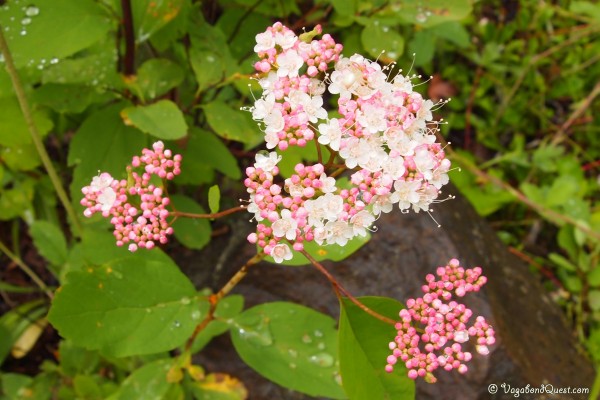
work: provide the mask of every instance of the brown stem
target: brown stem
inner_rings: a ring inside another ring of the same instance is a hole
[[[576,120],[589,108],[593,101],[600,93],[600,80],[594,87],[587,97],[585,98],[573,112],[556,133],[553,138],[551,142],[552,145],[556,145],[563,141],[566,137],[568,135],[567,131],[573,123]]]
[[[315,143],[318,156],[318,163],[322,164],[323,163],[322,158],[321,147],[316,137],[316,135],[314,139],[313,139]]]
[[[369,308],[357,299],[348,291],[327,271],[325,267],[312,257],[309,253],[303,250],[299,251],[330,281],[338,298],[340,293],[344,294],[348,299],[360,308],[365,312],[377,319],[385,323],[389,324],[394,326],[397,322],[385,316],[384,316]]]
[[[121,0],[121,6],[123,18],[122,20],[125,42],[125,51],[123,67],[123,72],[125,76],[135,75],[135,38],[134,33],[133,18],[130,0]]]
[[[344,172],[347,169],[344,165],[343,167],[340,167],[331,174],[329,176],[334,178],[338,176]]]
[[[508,249],[510,252],[524,261],[538,269],[543,275],[554,283],[558,288],[564,289],[564,285],[559,281],[549,269],[535,261],[533,258],[516,248],[510,246]]]
[[[197,218],[200,219],[214,219],[226,216],[240,211],[245,210],[245,207],[240,206],[232,208],[217,213],[209,214],[202,214],[190,213],[178,211],[174,211],[170,212],[171,215],[177,217]]]
[[[201,331],[205,329],[214,318],[214,314],[217,305],[220,300],[230,293],[233,288],[246,276],[250,267],[260,262],[266,255],[265,253],[261,251],[247,261],[217,293],[210,296],[209,297],[210,308],[206,316],[196,327],[194,331],[186,343],[185,348],[186,352],[190,350],[196,338]]]

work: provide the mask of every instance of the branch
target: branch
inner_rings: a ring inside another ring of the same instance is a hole
[[[125,42],[125,51],[123,68],[123,72],[125,76],[135,75],[135,38],[133,22],[133,18],[130,0],[121,0],[121,6],[123,18],[122,22],[123,26]]]
[[[77,236],[81,236],[81,226],[68,197],[62,185],[62,183],[55,169],[45,148],[40,134],[34,121],[30,106],[27,100],[23,86],[13,61],[12,55],[8,47],[4,34],[4,29],[0,24],[0,51],[4,56],[7,71],[10,77],[23,115],[37,152],[59,198],[68,215],[71,220],[74,233]]]
[[[309,253],[304,250],[301,250],[300,253],[304,255],[312,264],[314,266],[329,280],[333,287],[336,294],[339,298],[339,293],[343,294],[352,302],[360,308],[365,312],[377,319],[383,322],[394,326],[398,322],[384,316],[369,308],[357,299],[348,291],[327,271],[325,267],[313,258]]]
[[[246,208],[242,206],[232,208],[217,213],[209,214],[202,214],[190,213],[178,211],[173,211],[169,213],[176,217],[184,217],[202,219],[214,219],[229,215],[246,209]]]
[[[3,242],[0,242],[0,252],[4,253],[27,275],[28,275],[33,282],[51,299],[53,299],[53,293],[39,276],[17,256],[13,253],[5,246]]]

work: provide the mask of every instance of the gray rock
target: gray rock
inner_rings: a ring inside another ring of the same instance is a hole
[[[419,379],[417,383],[417,399],[436,400],[515,399],[511,388],[539,387],[543,384],[551,384],[554,388],[581,387],[591,388],[594,374],[591,364],[577,349],[577,340],[572,334],[559,307],[551,301],[535,275],[530,272],[527,265],[507,251],[494,232],[465,199],[458,194],[457,198],[435,206],[434,215],[441,228],[425,213],[404,214],[398,211],[382,216],[376,223],[378,229],[370,242],[351,257],[341,262],[323,264],[355,296],[369,295],[388,296],[402,301],[419,295],[425,275],[452,258],[458,258],[465,267],[481,266],[489,281],[480,292],[466,296],[465,303],[473,309],[475,315],[482,315],[493,325],[497,335],[497,342],[487,358],[474,353],[467,375],[437,371],[438,383],[428,384]],[[233,291],[245,295],[247,307],[269,301],[284,300],[306,305],[337,318],[339,312],[337,300],[327,280],[313,267],[287,267],[263,263],[253,266],[247,277]],[[253,228],[245,214],[225,221],[232,227],[230,234],[215,239],[209,249],[201,253],[179,254],[176,258],[199,287],[208,286],[218,290],[256,250],[244,239]],[[227,334],[215,340],[195,358],[210,371],[229,373],[241,379],[250,391],[250,399],[307,399],[311,397],[287,390],[269,382],[244,364],[236,354]],[[570,395],[520,394],[520,399],[587,399],[587,396]],[[494,396],[488,392],[488,385],[498,385],[498,391]]]

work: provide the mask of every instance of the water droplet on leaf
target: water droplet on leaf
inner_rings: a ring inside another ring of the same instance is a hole
[[[309,334],[304,334],[302,337],[302,342],[307,344],[312,343],[312,339]]]
[[[417,22],[422,23],[426,22],[427,20],[427,15],[425,13],[421,12],[419,12],[416,16],[415,18]]]
[[[238,331],[241,337],[245,339],[249,343],[260,346],[269,346],[273,344],[273,340],[268,324],[267,320],[261,319],[257,324],[247,325],[237,325]]]
[[[194,320],[198,320],[201,316],[201,312],[197,310],[193,312],[192,311],[191,318]]]
[[[296,358],[298,354],[299,353],[295,350],[290,348],[289,350],[288,348],[288,353],[291,357]]]
[[[186,305],[190,304],[191,302],[190,298],[186,297],[182,297],[184,298],[180,298],[182,299],[180,300],[181,304]]]
[[[31,22],[31,18],[24,18],[21,20],[21,24],[24,25],[29,25]]]
[[[25,14],[29,17],[33,17],[38,15],[39,13],[39,8],[36,7],[32,5],[32,6],[27,7],[25,10]]]
[[[318,353],[309,357],[309,361],[312,363],[317,365],[321,367],[332,367],[335,361],[333,356],[327,353],[322,352],[324,353]]]
[[[324,342],[319,342],[317,346],[318,349],[320,350],[324,350],[326,346]]]
[[[323,333],[319,330],[315,330],[314,332],[314,336],[317,337],[323,337]]]

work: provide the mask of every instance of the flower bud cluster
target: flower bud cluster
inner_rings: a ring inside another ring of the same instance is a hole
[[[152,176],[157,176],[162,179],[171,180],[180,173],[181,155],[173,155],[169,149],[165,150],[162,141],[155,142],[152,149],[143,149],[142,156],[134,156],[129,169],[131,181],[114,179],[110,174],[104,172],[93,178],[90,185],[82,188],[83,198],[80,203],[85,207],[84,216],[89,217],[99,211],[104,217],[111,218],[110,222],[114,227],[113,233],[116,239],[116,245],[121,246],[129,243],[128,247],[129,251],[136,251],[139,247],[150,249],[157,243],[165,244],[174,230],[167,221],[170,212],[165,208],[170,204],[169,198],[164,195],[163,189],[151,183]],[[137,173],[133,168],[142,169],[141,174]]]
[[[436,369],[442,368],[449,372],[454,369],[463,374],[468,370],[466,363],[471,360],[472,354],[463,348],[464,343],[474,340],[476,351],[483,355],[489,354],[489,346],[495,343],[495,332],[482,316],[477,316],[473,325],[468,325],[473,312],[463,304],[453,300],[453,296],[462,297],[469,292],[479,291],[488,279],[482,275],[482,268],[465,269],[459,266],[459,260],[451,259],[447,266],[439,267],[436,272],[438,279],[432,274],[428,274],[426,278],[427,284],[422,286],[423,296],[416,299],[407,300],[407,308],[400,311],[400,321],[396,323],[397,335],[389,345],[392,354],[387,357],[386,372],[392,372],[395,364],[400,361],[406,366],[410,379],[421,377],[432,383],[437,380],[433,373]],[[417,329],[420,324],[423,329]]]

